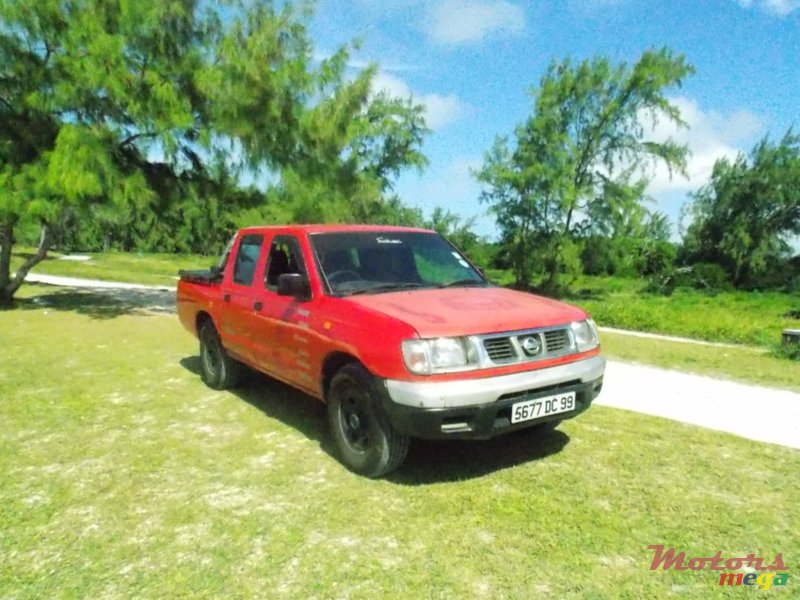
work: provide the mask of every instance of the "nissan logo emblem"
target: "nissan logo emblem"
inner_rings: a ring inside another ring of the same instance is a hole
[[[527,355],[531,356],[535,355],[539,353],[541,349],[541,344],[537,336],[528,336],[521,339],[520,341],[522,348]]]

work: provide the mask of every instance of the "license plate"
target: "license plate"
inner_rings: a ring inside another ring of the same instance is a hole
[[[561,413],[572,411],[575,407],[575,392],[573,391],[517,403],[512,405],[511,419],[511,423],[517,423]]]

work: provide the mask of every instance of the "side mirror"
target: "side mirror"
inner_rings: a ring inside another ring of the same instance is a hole
[[[279,275],[277,282],[277,293],[281,296],[291,296],[300,300],[305,300],[309,298],[310,294],[308,279],[304,275],[297,273],[287,273]]]

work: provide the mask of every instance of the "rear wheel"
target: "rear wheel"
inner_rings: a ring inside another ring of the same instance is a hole
[[[356,363],[352,363],[342,368],[332,379],[327,399],[329,424],[333,440],[341,460],[351,470],[366,477],[377,478],[399,468],[408,454],[409,437],[399,433],[392,426],[378,404],[378,400],[373,391],[375,380],[364,367]]]
[[[212,321],[208,320],[201,327],[199,335],[200,341],[200,351],[201,373],[202,380],[210,387],[217,390],[227,389],[236,385],[241,377],[242,365],[237,361],[229,356],[224,348]]]

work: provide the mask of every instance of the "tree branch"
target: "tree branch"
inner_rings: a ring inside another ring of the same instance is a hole
[[[138,139],[144,137],[154,137],[157,135],[156,132],[138,132],[140,133],[133,134],[124,139],[119,145],[120,148],[123,148]]]
[[[45,259],[52,243],[51,231],[49,227],[46,223],[42,223],[39,245],[35,254],[27,259],[17,271],[15,276],[8,285],[3,295],[8,298],[11,298],[21,286],[30,270],[37,264]]]

